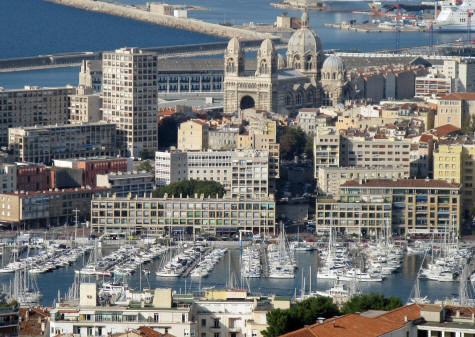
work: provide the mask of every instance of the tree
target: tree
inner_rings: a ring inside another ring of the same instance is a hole
[[[159,148],[163,149],[172,146],[177,146],[177,139],[178,125],[176,121],[173,117],[169,117],[160,121],[158,128],[158,140]]]
[[[154,173],[154,168],[150,161],[146,160],[147,161],[143,161],[137,166],[137,170],[139,171],[143,171],[151,173]]]
[[[277,309],[269,311],[266,315],[268,326],[262,333],[264,337],[276,337],[286,333],[303,327],[315,323],[319,317],[329,318],[340,314],[338,308],[329,297],[312,297],[297,304],[286,310]]]
[[[152,192],[152,197],[163,197],[165,193],[166,195],[178,197],[181,195],[183,197],[188,197],[186,196],[194,197],[195,194],[201,195],[202,193],[206,197],[215,197],[217,194],[220,198],[224,195],[225,191],[224,187],[220,183],[213,181],[186,180],[181,182],[173,183],[163,187],[157,189]]]
[[[307,137],[307,140],[305,146],[304,151],[307,157],[307,159],[312,159],[313,157],[313,153],[314,137],[311,135]]]
[[[304,150],[306,142],[306,138],[304,132],[299,128],[288,128],[285,132],[280,138],[280,154],[283,159],[292,160],[294,156],[302,154]]]
[[[368,295],[360,295],[354,296],[347,302],[343,305],[342,309],[342,313],[346,314],[358,312],[364,312],[370,310],[383,310],[388,311],[402,306],[402,302],[400,298],[393,296],[387,298],[382,294],[372,293]]]
[[[155,158],[155,151],[148,149],[143,149],[139,154],[142,160],[154,160]]]

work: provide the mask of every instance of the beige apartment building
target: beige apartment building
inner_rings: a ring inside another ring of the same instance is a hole
[[[69,118],[69,107],[70,95],[75,92],[75,87],[63,87],[45,88],[34,86],[25,86],[24,89],[19,89],[5,90],[0,87],[0,146],[4,146],[8,145],[8,128],[33,126],[38,125],[63,124],[68,122]]]
[[[120,153],[120,144],[117,143],[116,136],[116,125],[104,122],[92,123],[53,125],[39,127],[31,127],[13,128],[9,129],[9,149],[14,152],[15,161],[50,164],[55,159],[59,159],[104,156],[114,156]]]
[[[76,214],[74,210],[78,209],[78,221],[83,221],[89,217],[90,211],[91,199],[93,195],[98,195],[103,194],[109,189],[101,188],[76,188],[72,189],[52,189],[44,191],[30,192],[16,192],[0,194],[0,223],[9,226],[15,226],[18,228],[35,228],[68,224],[74,224]]]
[[[459,128],[463,127],[465,123],[471,121],[470,117],[475,116],[475,92],[460,93],[458,92],[441,97],[438,101],[437,108],[437,114],[435,115],[434,128],[449,124],[453,125]]]
[[[402,179],[409,178],[409,170],[402,167],[388,167],[384,166],[376,167],[378,166],[373,167],[321,167],[318,172],[317,185],[319,192],[326,195],[337,196],[340,190],[340,186],[349,180],[381,179]]]
[[[466,215],[475,204],[475,142],[473,138],[468,136],[461,136],[451,139],[443,139],[439,140],[438,148],[434,154],[434,179],[439,179],[444,180],[450,183],[458,184],[462,184],[462,205]]]
[[[208,124],[204,121],[197,119],[191,119],[191,120],[181,123],[178,128],[177,145],[178,150],[186,151],[190,151],[197,150],[197,151],[204,150],[208,149],[209,128]]]
[[[342,185],[337,198],[333,199],[317,199],[316,206],[316,230],[328,230],[332,228],[341,233],[360,233],[373,236],[383,235],[387,230],[400,235],[434,234],[441,235],[447,233],[460,234],[461,184],[453,184],[440,180],[418,179],[370,179],[357,181],[348,181]]]
[[[102,109],[103,115],[103,120],[117,125],[117,129],[126,147],[129,156],[138,157],[142,150],[156,150],[158,146],[158,112],[157,56],[152,53],[148,53],[136,48],[122,48],[115,51],[103,53]]]
[[[93,88],[83,86],[79,86],[76,90],[75,94],[70,95],[70,105],[69,110],[70,114],[69,121],[71,123],[84,123],[97,122],[101,121],[102,117],[101,106],[101,99],[99,93],[94,92]]]
[[[272,193],[269,173],[270,167],[268,151],[243,150],[241,151],[236,150],[234,151],[192,151],[182,152],[178,151],[166,152],[156,152],[155,171],[156,184],[161,186],[180,181],[193,179],[196,180],[209,180],[221,183],[230,197],[234,198],[238,197],[248,199],[267,197],[269,193]]]
[[[120,198],[110,194],[105,197],[94,198],[91,203],[91,219],[92,229],[101,232],[116,232],[125,231],[137,233],[144,233],[161,235],[177,231],[184,231],[188,233],[209,233],[213,234],[236,233],[240,230],[249,230],[256,234],[275,234],[275,203],[273,195],[264,198],[247,200],[227,198],[207,198],[196,196],[192,198],[176,198],[168,196],[161,198],[134,198],[130,197]]]
[[[441,97],[450,94],[452,91],[452,79],[431,74],[430,74],[425,76],[416,77],[415,82],[415,97]]]
[[[340,132],[337,128],[333,127],[319,127],[316,129],[316,133],[314,137],[314,159],[315,171],[314,169],[315,178],[318,179],[319,173],[319,169],[322,167],[340,167],[340,149],[341,139]]]

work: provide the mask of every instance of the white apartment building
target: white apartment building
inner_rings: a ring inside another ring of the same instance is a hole
[[[341,139],[340,132],[337,128],[333,127],[318,127],[315,134],[314,139],[314,159],[315,171],[314,169],[315,178],[318,179],[318,172],[319,168],[324,167],[340,167],[340,147]]]
[[[129,193],[133,197],[137,196],[142,197],[150,194],[153,190],[155,185],[154,180],[155,182],[154,174],[147,172],[139,172],[134,171],[130,172],[113,172],[106,174],[99,174],[96,176],[97,182],[97,186],[110,188],[112,193],[115,193],[119,197],[126,197]]]
[[[209,180],[216,181],[222,184],[231,198],[239,197],[244,198],[266,197],[269,193],[269,155],[267,151],[244,150],[236,151],[195,151],[181,152],[177,151],[169,152],[156,152],[155,171],[156,185],[162,186],[179,181],[192,179],[197,180]]]
[[[157,106],[158,102],[157,67],[157,56],[152,53],[148,53],[136,48],[122,48],[112,52],[103,53],[103,64],[102,103],[103,120],[116,124],[126,145],[129,156],[138,157],[142,150],[156,150],[158,143],[158,125]]]
[[[19,89],[5,90],[0,87],[0,146],[6,146],[8,143],[8,128],[23,127],[39,125],[62,124],[67,123],[69,119],[69,96],[75,92],[75,88],[71,86],[63,87],[45,88],[34,86],[25,86],[24,89]]]
[[[13,192],[16,190],[17,184],[17,172],[16,165],[14,164],[0,164],[0,193],[8,193]]]

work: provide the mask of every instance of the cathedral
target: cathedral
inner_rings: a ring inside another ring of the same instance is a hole
[[[224,102],[224,113],[233,113],[241,109],[253,108],[257,110],[272,111],[284,115],[294,115],[302,108],[335,105],[344,101],[344,97],[347,91],[346,74],[344,63],[338,56],[332,55],[323,60],[322,44],[319,37],[309,26],[308,14],[304,11],[301,21],[301,28],[292,35],[288,43],[286,58],[276,52],[272,41],[268,39],[263,41],[257,53],[257,64],[255,72],[246,71],[244,66],[245,58],[243,50],[238,39],[234,38],[229,41],[225,55]]]

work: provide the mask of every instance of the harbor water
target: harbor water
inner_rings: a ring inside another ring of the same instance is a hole
[[[296,252],[298,267],[294,279],[271,279],[267,278],[249,279],[240,279],[240,249],[230,249],[207,277],[199,278],[186,277],[171,278],[157,277],[155,273],[163,262],[159,259],[143,266],[151,271],[150,275],[140,274],[138,270],[132,275],[127,277],[127,282],[131,288],[172,288],[178,293],[183,293],[211,287],[219,289],[230,285],[249,290],[254,293],[283,295],[292,296],[296,294],[300,296],[303,282],[301,277],[305,278],[305,290],[309,292],[311,278],[312,290],[326,290],[333,285],[335,281],[318,279],[318,252]],[[363,293],[379,292],[387,296],[396,296],[401,298],[404,303],[408,300],[415,283],[417,273],[422,261],[422,256],[405,256],[401,271],[392,274],[382,282],[360,282],[359,287]],[[83,265],[84,261],[80,258],[77,262],[68,267],[37,275],[36,278],[39,290],[43,295],[40,304],[51,305],[58,295],[58,290],[63,296],[74,281],[74,270],[80,269]],[[425,280],[420,280],[421,294],[432,300],[457,297],[458,293],[459,282],[441,282]],[[8,287],[13,280],[14,273],[0,274],[0,290],[2,286]],[[8,254],[4,254],[2,266],[9,262]],[[103,255],[110,253],[111,249],[103,249]],[[84,260],[87,264],[87,255]],[[92,275],[91,280],[96,279]]]

